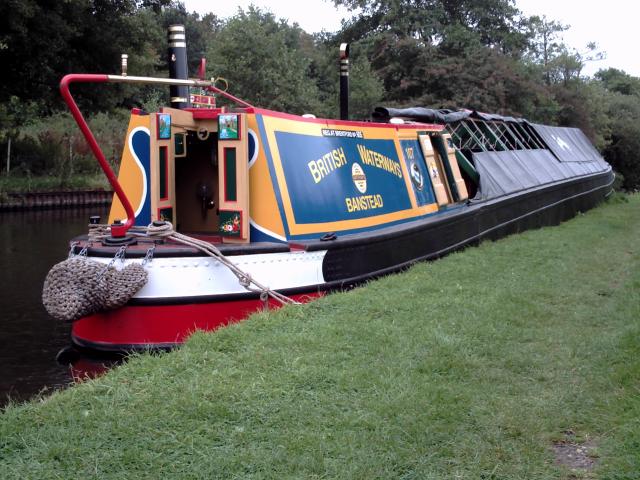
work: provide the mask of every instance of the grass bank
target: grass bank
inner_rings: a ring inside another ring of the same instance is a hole
[[[63,178],[53,175],[32,176],[28,175],[0,175],[0,201],[3,194],[12,193],[30,193],[39,192],[62,191],[111,189],[103,173],[91,174],[80,174]]]
[[[210,334],[197,334],[181,350],[157,357],[142,356],[100,378],[29,404],[9,407],[0,418],[0,468],[3,478],[217,478],[474,479],[637,478],[640,463],[640,195],[613,202],[557,227],[530,232],[467,250],[343,294],[332,295],[308,305],[255,315],[251,320]],[[554,445],[585,445],[588,458],[597,461],[595,468],[572,471],[555,463]]]

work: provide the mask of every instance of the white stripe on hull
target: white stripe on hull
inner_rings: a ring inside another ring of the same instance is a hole
[[[247,292],[232,272],[214,257],[174,257],[168,258],[158,257],[144,265],[149,275],[148,283],[133,297],[143,299],[168,299],[195,296],[237,294]],[[226,257],[244,272],[263,285],[275,290],[311,286],[324,283],[322,264],[326,251],[307,252],[303,251],[234,256]],[[124,263],[116,262],[116,268],[120,268],[130,263],[140,263],[143,259],[127,259]],[[107,264],[112,259],[100,257],[88,257],[92,260]]]

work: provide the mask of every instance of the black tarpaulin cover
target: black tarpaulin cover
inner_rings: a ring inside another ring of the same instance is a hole
[[[402,108],[376,107],[372,115],[373,119],[379,121],[387,121],[391,118],[396,117],[409,119],[414,121],[427,123],[446,124],[454,123],[468,118],[489,121],[497,121],[521,123],[526,122],[525,119],[480,112],[473,110],[460,110],[456,111],[445,109],[436,110],[422,107]]]
[[[484,113],[473,110],[460,110],[456,111],[444,109],[438,110],[420,107],[396,109],[397,108],[377,107],[372,115],[375,120],[386,121],[393,117],[398,117],[426,123],[449,124],[469,119],[476,119],[488,122],[504,122],[524,124],[532,127],[548,149],[494,151],[472,152],[473,162],[478,173],[480,185],[475,200],[487,200],[542,185],[609,170],[610,166],[604,160],[585,135],[577,128],[555,127],[529,123],[526,119]]]
[[[477,195],[474,200],[487,200],[545,184],[608,170],[608,164],[601,159],[597,161],[569,162],[561,162],[548,150],[542,149],[522,150],[479,152],[473,153],[473,160],[480,178],[480,183]]]
[[[558,159],[563,162],[599,162],[604,161],[598,152],[581,130],[576,128],[548,126],[539,124],[530,124],[540,136],[549,148]]]

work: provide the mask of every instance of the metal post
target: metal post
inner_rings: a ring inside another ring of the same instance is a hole
[[[128,59],[128,55],[126,54],[122,54],[121,57],[121,75],[123,76],[127,76]]]
[[[7,149],[6,171],[6,173],[7,177],[8,176],[10,172],[10,166],[11,146],[11,138],[8,138]]]
[[[168,37],[169,43],[168,54],[170,78],[188,80],[188,72],[186,42],[185,29],[184,25],[172,25],[168,27]],[[190,107],[189,98],[189,87],[172,85],[170,88],[170,99],[172,107],[181,109]]]
[[[73,174],[73,146],[72,142],[73,138],[70,134],[68,139],[69,143],[69,169],[68,167],[69,175],[69,179]]]
[[[349,120],[349,43],[342,43],[340,46],[340,119],[345,120]]]

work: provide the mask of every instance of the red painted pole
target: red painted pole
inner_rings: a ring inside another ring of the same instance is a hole
[[[108,75],[100,74],[69,74],[62,79],[60,85],[60,91],[74,118],[102,169],[120,201],[124,207],[127,215],[127,221],[122,225],[112,225],[110,234],[114,237],[124,237],[128,229],[134,224],[135,218],[134,211],[115,174],[111,168],[69,90],[69,85],[74,82],[83,83],[106,83],[110,81]]]
[[[227,92],[216,87],[212,85],[205,87],[208,90],[217,93],[224,96],[230,100],[239,104],[245,107],[253,108],[252,107],[254,106],[247,102],[232,95]]]

